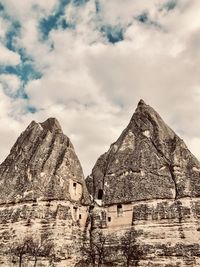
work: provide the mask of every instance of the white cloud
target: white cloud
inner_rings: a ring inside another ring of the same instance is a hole
[[[138,0],[133,1],[129,0],[122,0],[124,1],[116,0],[112,0],[106,1],[108,0],[103,0],[101,1],[100,2],[100,6],[103,11],[102,18],[106,23],[111,24],[121,23],[125,25],[130,23],[130,22],[134,20],[134,17],[139,15],[147,11],[152,14],[154,14],[155,13],[158,6],[165,2],[165,1],[161,0],[157,0],[153,1],[145,0],[142,1]]]
[[[12,65],[14,66],[19,64],[20,62],[20,56],[16,53],[8,49],[3,45],[0,42],[0,65]]]
[[[24,21],[27,20],[33,16],[37,17],[38,15],[42,14],[48,16],[58,2],[57,0],[48,0],[48,3],[44,1],[36,0],[23,1],[7,0],[2,0],[2,4],[5,5],[6,9],[6,10],[12,18],[20,21]]]
[[[9,22],[0,17],[0,39],[4,39],[5,37],[5,35],[9,26]]]
[[[17,110],[21,103],[17,103],[17,100],[12,100],[7,96],[3,93],[3,89],[0,83],[0,133],[1,137],[0,150],[0,157],[3,161],[8,154],[10,149],[11,149],[11,145],[13,145],[20,132],[24,130],[24,127],[26,127],[27,121],[25,123],[15,116],[17,112]]]
[[[4,89],[8,90],[8,93],[12,95],[13,94],[19,89],[21,83],[19,77],[15,75],[11,74],[0,74],[0,81],[2,84],[4,88]]]
[[[200,154],[199,150],[200,144],[200,138],[196,137],[192,138],[189,138],[188,140],[188,137],[185,141],[187,142],[189,148],[194,154],[194,156],[195,154],[197,158],[198,156],[198,160],[200,158]]]

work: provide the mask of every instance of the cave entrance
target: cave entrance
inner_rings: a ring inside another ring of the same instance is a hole
[[[102,200],[103,196],[103,191],[104,190],[100,189],[98,191],[98,200]]]

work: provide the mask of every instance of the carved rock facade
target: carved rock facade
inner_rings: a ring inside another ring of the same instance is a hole
[[[108,152],[100,156],[90,175],[86,181],[88,189],[94,200],[100,206],[95,209],[101,209],[100,214],[99,226],[117,234],[125,228],[134,227],[137,231],[142,233],[139,238],[140,244],[148,251],[145,259],[140,262],[141,266],[200,266],[200,193],[200,165],[197,159],[193,156],[184,143],[164,122],[155,110],[146,104],[141,100],[127,127],[122,133],[116,142],[112,144]]]
[[[85,181],[81,165],[76,155],[72,144],[68,137],[64,135],[60,126],[56,119],[51,118],[43,123],[32,122],[17,140],[9,155],[0,167],[0,235],[1,259],[0,266],[14,266],[9,257],[8,251],[13,242],[23,242],[23,239],[28,236],[40,239],[42,236],[53,242],[56,256],[57,266],[74,266],[74,258],[73,251],[76,251],[79,244],[80,231],[84,228],[87,219],[90,202],[90,198],[86,188]],[[49,266],[48,260],[44,266]],[[27,262],[24,266],[28,266]]]
[[[127,127],[120,136],[116,142],[112,144],[109,150],[98,159],[90,175],[85,181],[81,166],[73,147],[68,137],[64,135],[60,126],[56,119],[51,118],[43,123],[32,122],[18,139],[7,158],[0,166],[0,266],[14,266],[7,253],[14,240],[21,240],[26,236],[40,237],[45,236],[54,243],[54,249],[55,255],[52,266],[64,266],[73,267],[78,263],[81,257],[80,252],[83,234],[87,236],[92,230],[101,229],[105,234],[122,235],[126,229],[133,228],[140,233],[138,240],[146,255],[140,260],[139,265],[143,267],[150,266],[166,267],[173,266],[200,266],[200,164],[187,148],[185,144],[163,121],[156,111],[141,100]],[[41,266],[50,266],[49,260],[40,258]],[[25,266],[33,266],[33,262],[27,261]],[[114,266],[118,266],[116,262]]]

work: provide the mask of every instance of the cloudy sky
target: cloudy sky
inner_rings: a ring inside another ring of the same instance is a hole
[[[85,175],[89,174],[98,156],[107,150],[128,123],[138,101],[142,98],[157,110],[164,119],[186,142],[193,153],[200,159],[200,18],[199,14],[200,6],[200,0],[65,0],[0,0],[0,162],[4,159],[18,136],[32,120],[42,121],[49,117],[56,117],[60,122],[65,133],[71,138],[84,169]]]

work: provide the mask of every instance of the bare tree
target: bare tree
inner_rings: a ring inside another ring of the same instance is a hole
[[[43,257],[50,258],[52,255],[53,257],[54,246],[52,242],[47,239],[43,237],[40,238],[35,240],[31,237],[29,241],[29,248],[28,252],[30,256],[34,257],[34,267],[36,267],[37,263],[39,257]]]
[[[121,237],[120,244],[120,249],[125,260],[126,266],[128,267],[132,265],[134,266],[138,266],[139,261],[141,258],[143,254],[140,245],[137,244],[137,240],[136,240],[139,234],[138,233],[134,228],[129,229],[131,230],[126,231],[124,235]]]
[[[39,239],[35,239],[31,236],[27,237],[26,237],[22,240],[17,240],[13,242],[8,251],[9,254],[13,257],[13,256],[18,258],[19,260],[19,267],[21,267],[23,262],[23,256],[26,255],[34,258],[34,267],[36,267],[37,263],[39,257],[44,257],[49,258],[53,256],[54,247],[53,243],[44,237],[42,237]]]
[[[29,247],[29,240],[30,239],[26,238],[20,241],[21,240],[18,240],[13,242],[11,246],[10,246],[8,250],[8,254],[10,254],[10,255],[18,258],[19,264],[18,266],[21,267],[22,265],[23,260],[23,256],[28,253]]]
[[[89,238],[84,237],[83,241],[83,245],[81,249],[82,254],[85,259],[86,264],[90,264],[94,267],[101,267],[102,265],[110,255],[110,249],[109,245],[112,238],[111,235],[108,235],[104,234],[102,230],[98,229],[89,234]]]
[[[106,243],[108,240],[108,236],[107,236],[100,230],[101,231],[97,231],[94,235],[94,244],[93,242],[94,249],[96,253],[97,266],[100,267],[102,265],[103,261],[106,257],[107,256],[106,254],[107,250],[106,247]]]
[[[83,257],[83,260],[81,262],[84,267],[85,263],[87,264],[91,264],[93,267],[95,266],[96,258],[96,253],[94,248],[93,243],[94,242],[92,237],[90,236],[92,235],[89,235],[89,239],[85,234],[83,237],[83,243],[81,249],[81,253]]]

